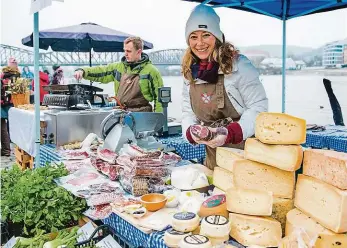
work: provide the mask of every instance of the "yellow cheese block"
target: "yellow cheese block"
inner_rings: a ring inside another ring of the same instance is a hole
[[[273,204],[272,213],[271,217],[275,219],[281,223],[282,231],[283,235],[284,234],[286,222],[286,216],[288,212],[294,208],[294,200],[292,199],[274,198]]]
[[[309,149],[304,152],[303,174],[317,178],[326,182],[341,189],[346,190],[347,188],[347,153],[345,153],[328,150]]]
[[[223,168],[229,171],[232,171],[232,168],[235,161],[239,160],[244,158],[244,151],[239,149],[223,147],[217,147],[216,154],[216,163],[218,166]]]
[[[339,189],[315,178],[300,174],[298,177],[295,196],[294,205],[304,213],[313,218],[323,226],[337,233],[342,233],[347,232],[347,191]]]
[[[272,214],[273,200],[273,193],[268,191],[263,191],[250,189],[234,188],[229,188],[226,195],[227,201],[227,210],[234,213],[262,216],[269,216]]]
[[[245,150],[244,154],[246,159],[255,161],[276,167],[283,170],[290,171],[295,171],[300,168],[303,158],[303,150],[301,145],[273,145],[265,144],[256,139],[252,138],[248,138],[245,143]]]
[[[347,247],[347,234],[337,234],[327,229],[322,226],[312,218],[306,215],[297,209],[293,209],[287,213],[287,218],[285,231],[285,235],[288,236],[295,232],[297,229],[302,229],[304,233],[314,246],[316,248],[328,248],[343,247]],[[341,246],[338,245],[340,242]],[[317,240],[314,242],[312,241]]]
[[[295,172],[290,172],[279,169],[271,166],[256,162],[248,160],[243,160],[234,164],[233,172],[234,176],[234,186],[241,188],[258,190],[269,191],[273,192],[274,197],[287,198],[292,199],[294,190],[295,182]]]
[[[234,186],[233,183],[233,173],[224,169],[220,167],[216,167],[214,168],[213,177],[213,185],[214,185],[224,191],[225,191],[229,188]]]
[[[302,119],[286,114],[282,113],[274,113],[265,112],[258,114],[256,120],[255,133],[255,137],[259,139],[262,143],[269,144],[302,144],[306,142],[306,120]]]
[[[281,223],[270,217],[264,217],[252,216],[230,213],[229,220],[231,224],[231,228],[230,235],[232,237],[241,244],[245,246],[254,245],[258,245],[268,247],[277,247],[281,239],[282,235]]]

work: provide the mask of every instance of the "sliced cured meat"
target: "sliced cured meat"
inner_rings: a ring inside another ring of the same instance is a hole
[[[98,158],[99,158],[111,164],[114,164],[116,161],[118,155],[114,152],[108,149],[100,149],[102,150],[98,150],[97,153]]]
[[[119,174],[120,166],[117,166],[111,165],[109,170],[109,174],[108,175],[109,179],[113,181],[119,179]]]
[[[191,133],[197,138],[204,141],[209,141],[213,139],[214,137],[214,133],[211,132],[207,127],[199,125],[194,125],[190,127]]]

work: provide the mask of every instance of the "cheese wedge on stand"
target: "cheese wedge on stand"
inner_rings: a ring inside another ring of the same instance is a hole
[[[248,138],[245,143],[245,158],[251,160],[269,165],[283,170],[290,171],[295,171],[300,168],[303,158],[303,148],[299,145],[273,145],[265,144],[256,139],[252,138]]]
[[[347,188],[347,153],[338,152],[329,150],[309,149],[304,152],[303,174],[316,178],[325,182],[341,189],[346,190]]]
[[[347,191],[339,189],[320,180],[300,174],[298,178],[296,189],[294,204],[297,208],[307,215],[313,218],[323,226],[337,233],[342,233],[347,232]]]
[[[265,112],[258,114],[256,119],[255,132],[255,137],[263,143],[268,144],[289,144],[287,145],[296,144],[302,144],[306,142],[306,120],[295,117],[287,114],[281,113],[276,113]]]

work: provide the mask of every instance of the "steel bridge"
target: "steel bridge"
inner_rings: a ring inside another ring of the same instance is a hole
[[[57,64],[64,66],[89,66],[89,53],[71,52],[40,52],[40,66],[50,66]],[[1,66],[7,65],[8,57],[15,57],[18,62],[19,66],[33,66],[34,62],[34,53],[29,50],[8,45],[0,44],[0,58]],[[149,52],[148,54],[153,64],[163,66],[180,65],[184,53],[184,49],[168,49],[166,50],[161,50]],[[92,65],[102,65],[110,63],[119,61],[123,54],[123,53],[112,52],[100,53],[96,53],[92,52]]]

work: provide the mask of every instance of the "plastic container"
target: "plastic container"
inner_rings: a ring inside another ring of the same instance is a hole
[[[97,243],[107,236],[110,235],[119,243],[121,247],[128,248],[135,248],[130,244],[129,244],[124,238],[119,235],[116,234],[116,233],[112,227],[106,224],[100,226],[98,226],[92,234],[90,238],[88,240],[75,244],[75,247],[81,248],[90,246]],[[94,237],[96,233],[99,236]]]

